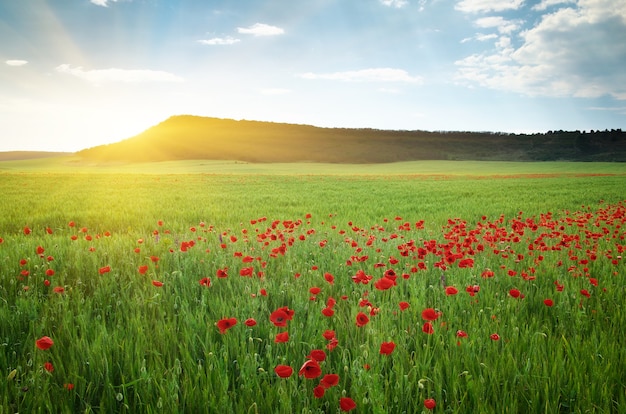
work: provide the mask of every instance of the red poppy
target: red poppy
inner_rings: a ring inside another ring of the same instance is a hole
[[[433,410],[436,406],[436,402],[434,399],[430,398],[431,399],[426,399],[424,400],[424,404],[425,408],[429,410]]]
[[[458,289],[453,286],[449,286],[445,288],[445,294],[449,296],[454,295],[455,295],[458,293]]]
[[[46,371],[50,372],[50,373],[54,371],[54,367],[52,363],[50,362],[45,362],[43,366]]]
[[[337,374],[326,374],[321,380],[319,385],[326,389],[330,388],[339,384],[339,375]]]
[[[40,255],[44,253],[45,249],[41,246],[37,246],[36,251],[37,254]]]
[[[422,328],[423,333],[432,334],[434,333],[434,329],[431,323],[429,322],[425,322]]]
[[[64,293],[64,287],[58,286],[53,289],[53,292],[60,294]]]
[[[47,336],[43,336],[43,337],[37,340],[36,341],[36,346],[41,350],[46,350],[53,346],[54,342],[51,338]]]
[[[468,337],[468,335],[465,331],[461,330],[457,330],[456,336],[460,338]]]
[[[299,371],[299,376],[303,376],[308,379],[313,379],[319,377],[322,373],[320,365],[317,361],[312,359],[308,359],[302,366]]]
[[[218,269],[216,273],[216,276],[219,278],[226,278],[228,276],[227,271],[229,269],[225,268],[223,269]]]
[[[330,284],[334,284],[334,276],[331,274],[327,272],[324,275],[325,280]]]
[[[387,277],[383,277],[379,279],[374,283],[374,287],[379,290],[386,290],[392,287],[397,283],[391,279]]]
[[[524,298],[524,295],[517,289],[510,289],[509,294],[514,298]]]
[[[325,393],[325,389],[322,385],[318,385],[313,389],[313,393],[315,398],[321,398],[323,397]]]
[[[153,263],[157,263],[160,259],[159,257],[155,256],[151,256],[150,259]]]
[[[500,338],[500,336],[496,333],[494,333],[490,335],[490,338],[495,341],[499,340]]]
[[[554,303],[553,300],[549,299],[545,299],[543,302],[546,306],[551,307],[552,307]]]
[[[67,390],[70,391],[74,389],[74,384],[70,383],[66,383],[62,386]]]
[[[321,310],[322,314],[327,317],[330,317],[334,315],[334,310],[330,307],[326,307]]]
[[[47,269],[45,273],[47,277],[53,276],[55,273],[56,272],[52,269]]]
[[[314,351],[313,349],[307,357],[311,359],[313,359],[319,362],[323,362],[326,358],[326,355],[324,351],[323,350],[315,349]]]
[[[321,289],[318,287],[311,287],[309,290],[309,291],[312,295],[316,295],[320,293]]]
[[[155,287],[161,287],[163,286],[163,282],[155,280],[153,280],[152,283]]]
[[[148,266],[146,265],[142,265],[138,267],[138,272],[143,275],[144,274],[147,272],[148,268]]]
[[[408,302],[403,301],[399,303],[399,306],[402,311],[406,310],[410,306]]]
[[[336,338],[332,338],[328,344],[327,344],[326,348],[330,351],[334,350],[337,346],[338,345],[338,341]]]
[[[253,318],[249,318],[244,322],[246,326],[251,327],[255,326],[257,323],[255,319]]]
[[[351,398],[347,397],[344,397],[340,398],[340,406],[341,410],[347,412],[352,410],[356,408],[356,404]]]
[[[104,266],[99,269],[99,273],[102,274],[110,272],[111,270],[110,266]]]
[[[240,269],[240,273],[239,271],[240,276],[245,277],[252,277],[252,276],[254,272],[254,268],[252,267],[247,267]]]
[[[291,376],[293,372],[293,368],[287,365],[279,365],[275,367],[274,371],[279,377],[283,378],[287,378]]]
[[[466,292],[468,292],[470,296],[474,296],[475,294],[479,292],[480,288],[479,285],[471,285],[466,288]]]
[[[433,321],[437,320],[440,315],[441,314],[437,312],[432,308],[426,308],[422,313],[422,318],[427,321]]]
[[[276,335],[274,343],[281,343],[288,342],[289,338],[289,335],[287,331],[283,332]]]
[[[591,295],[590,294],[586,289],[582,289],[581,291],[580,289],[580,293],[584,296],[588,298],[590,298]]]
[[[225,318],[220,320],[216,323],[216,324],[220,331],[220,334],[224,334],[229,329],[235,325],[236,325],[238,319],[234,318]]]
[[[323,336],[325,339],[330,341],[331,340],[336,337],[335,331],[333,330],[326,330],[323,334]]]
[[[281,307],[273,312],[270,316],[270,320],[274,325],[278,327],[282,327],[286,326],[288,321],[292,319],[294,312],[293,310],[290,310],[286,307]]]
[[[31,233],[31,229],[30,228],[26,226],[27,227],[24,227],[23,231],[24,235],[29,235]]]
[[[356,324],[358,327],[362,327],[366,325],[369,321],[369,317],[365,314],[363,312],[359,312],[356,317]]]
[[[382,355],[387,355],[391,354],[394,350],[396,345],[395,343],[391,341],[392,342],[384,342],[381,344],[379,353]]]
[[[209,277],[205,277],[199,280],[199,284],[203,286],[210,287],[211,283],[211,281]]]

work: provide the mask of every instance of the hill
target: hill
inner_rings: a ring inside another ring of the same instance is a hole
[[[323,128],[305,125],[211,118],[194,116],[174,116],[134,137],[112,144],[81,150],[75,154],[86,160],[104,162],[116,161],[145,162],[194,159],[231,160],[262,163],[267,162],[381,163],[420,160],[475,160],[530,161],[565,160],[570,161],[626,161],[626,133],[620,130],[580,132],[553,131],[543,134],[513,134],[482,132],[442,132],[333,128]]]
[[[35,151],[8,151],[4,152],[0,152],[0,161],[9,161],[26,160],[44,158],[49,158],[69,155],[72,153],[64,152],[57,152]]]

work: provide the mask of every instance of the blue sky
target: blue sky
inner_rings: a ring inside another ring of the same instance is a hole
[[[0,150],[44,150],[73,151],[125,139],[174,115],[183,114],[316,125],[326,127],[357,127],[412,130],[452,130],[530,132],[626,128],[626,0],[239,0],[22,0],[0,2]]]

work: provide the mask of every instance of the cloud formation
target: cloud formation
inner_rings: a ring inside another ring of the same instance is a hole
[[[284,34],[284,29],[278,27],[265,24],[261,23],[255,23],[254,25],[247,27],[241,27],[237,28],[238,33],[243,34],[250,34],[256,36],[269,36],[280,35]]]
[[[5,63],[10,66],[22,66],[27,64],[29,62],[25,60],[6,60]]]
[[[401,8],[407,5],[409,1],[405,0],[380,0],[380,1],[384,6],[396,8]]]
[[[108,3],[109,1],[113,2],[117,2],[119,0],[90,0],[91,3],[96,5],[104,7],[108,7]]]
[[[348,82],[393,82],[416,83],[422,83],[422,78],[418,76],[410,76],[405,70],[389,68],[371,68],[354,71],[348,71],[328,73],[305,73],[300,76],[303,78],[313,80],[334,80]]]
[[[522,42],[513,47],[512,36],[520,27],[497,26],[495,17],[485,17],[484,26],[492,24],[508,36],[500,36],[491,52],[472,55],[455,62],[459,69],[457,79],[463,83],[480,85],[485,87],[531,95],[562,97],[567,96],[593,98],[608,95],[621,100],[626,100],[626,72],[623,68],[626,57],[626,43],[615,39],[626,39],[626,0],[579,0],[574,8],[569,1],[544,0],[539,6],[561,6],[552,12],[544,14],[535,25],[515,34]]]
[[[455,9],[464,12],[472,13],[489,12],[498,12],[508,10],[518,10],[523,4],[525,0],[461,0],[456,4]]]
[[[222,38],[218,37],[209,39],[203,39],[197,41],[200,43],[206,45],[231,45],[240,42],[240,39],[234,38],[230,36],[229,36]]]
[[[98,84],[112,82],[138,83],[153,82],[182,82],[184,79],[168,72],[163,71],[145,70],[131,70],[114,68],[106,69],[85,70],[81,67],[73,67],[68,64],[62,64],[55,68],[57,72],[74,76],[89,82]]]

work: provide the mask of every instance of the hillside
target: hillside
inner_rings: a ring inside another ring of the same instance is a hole
[[[0,152],[0,162],[3,161],[28,160],[32,159],[49,158],[63,156],[71,154],[67,152],[57,152],[35,151],[8,151],[4,152]]]
[[[174,116],[134,137],[113,144],[105,145],[83,150],[75,154],[87,160],[103,162],[116,161],[143,162],[190,159],[235,160],[249,162],[315,162],[338,163],[380,163],[419,160],[482,160],[527,161],[563,160],[574,161],[626,161],[626,133],[620,130],[589,132],[550,132],[543,134],[511,134],[480,132],[451,132],[399,131],[366,129],[322,128],[304,125],[185,116]]]

